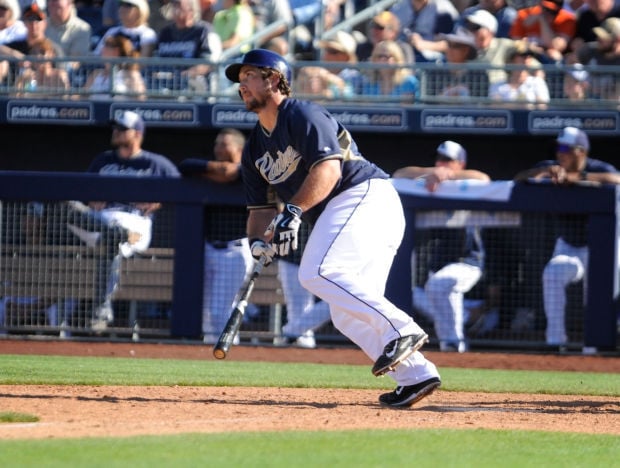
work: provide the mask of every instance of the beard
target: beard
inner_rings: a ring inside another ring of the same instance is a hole
[[[255,97],[254,95],[249,99],[245,102],[246,110],[257,113],[263,109],[267,106],[268,99],[273,93],[270,88],[266,88],[265,92],[260,95],[261,96]]]

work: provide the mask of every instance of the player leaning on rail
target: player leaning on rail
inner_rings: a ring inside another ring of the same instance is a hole
[[[254,257],[284,255],[297,248],[297,234],[302,217],[314,226],[300,263],[299,280],[305,288],[328,303],[334,325],[375,361],[372,371],[376,377],[388,373],[398,385],[395,391],[381,395],[378,401],[387,406],[410,406],[435,390],[441,383],[436,367],[418,351],[429,338],[410,316],[383,297],[385,286],[394,255],[402,239],[405,223],[400,198],[388,179],[388,175],[361,155],[349,132],[322,107],[314,103],[290,98],[291,70],[286,60],[271,51],[256,49],[245,54],[241,62],[227,66],[226,75],[231,81],[239,83],[239,94],[247,109],[258,114],[258,121],[246,145],[242,160],[242,171],[249,214],[247,223],[252,253]],[[271,186],[286,205],[282,213],[277,215],[276,206],[269,194]]]

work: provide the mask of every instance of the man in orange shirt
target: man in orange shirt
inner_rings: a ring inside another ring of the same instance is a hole
[[[562,7],[562,0],[542,0],[539,5],[520,10],[510,32],[510,38],[517,40],[522,39],[527,41],[530,50],[536,54],[538,59],[544,63],[560,62],[571,40],[576,34],[576,19],[575,15]]]

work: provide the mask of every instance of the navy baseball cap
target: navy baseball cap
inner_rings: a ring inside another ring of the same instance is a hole
[[[556,140],[559,145],[565,145],[571,147],[579,147],[583,148],[587,151],[589,150],[590,146],[588,137],[585,132],[575,127],[564,127],[561,131]]]
[[[112,125],[118,126],[127,129],[132,129],[143,133],[145,129],[144,121],[138,113],[131,111],[125,110],[127,111],[123,111],[121,115],[112,120]]]

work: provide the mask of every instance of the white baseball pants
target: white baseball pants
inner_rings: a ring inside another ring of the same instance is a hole
[[[448,345],[464,345],[465,341],[464,328],[464,294],[472,289],[482,276],[482,269],[478,266],[459,262],[446,265],[430,276],[425,285],[425,291],[429,308],[433,317],[435,330],[441,346]]]
[[[567,340],[565,318],[566,302],[566,287],[570,284],[583,280],[583,296],[585,301],[587,290],[587,284],[588,250],[587,246],[575,247],[565,242],[561,237],[556,240],[554,251],[551,259],[546,265],[543,272],[543,290],[544,308],[547,322],[546,331],[546,342],[551,345],[565,344]]]
[[[399,196],[389,180],[371,179],[342,192],[330,201],[318,219],[311,233],[300,264],[299,277],[302,286],[329,304],[333,325],[363,350],[373,362],[381,355],[386,344],[399,337],[422,333],[421,329],[408,314],[398,308],[384,297],[385,286],[394,255],[402,239],[405,223],[401,202]],[[399,385],[412,385],[439,375],[436,367],[419,352],[415,352],[390,374]],[[403,287],[409,287],[408,280]]]

